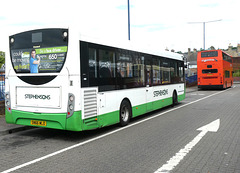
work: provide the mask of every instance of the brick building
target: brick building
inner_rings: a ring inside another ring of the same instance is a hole
[[[234,77],[234,81],[240,81],[240,44],[237,45],[237,47],[234,47],[230,44],[228,47],[228,49],[223,49],[223,51],[227,53],[233,57],[233,63]],[[188,52],[183,54],[186,58],[187,62],[186,63],[188,66],[188,70],[187,68],[186,73],[189,75],[187,76],[191,76],[195,74],[196,74],[197,70],[197,52],[199,52],[195,49],[194,48],[192,52],[190,48],[188,48]],[[214,50],[216,49],[212,46],[208,49]]]
[[[237,47],[234,47],[230,44],[229,43],[228,49],[224,50],[224,51],[233,57],[233,65],[234,77],[234,81],[240,81],[240,44],[237,45]]]

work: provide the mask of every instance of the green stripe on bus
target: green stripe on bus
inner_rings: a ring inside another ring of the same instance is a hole
[[[74,131],[80,131],[94,129],[103,127],[118,123],[119,123],[120,119],[120,115],[118,110],[111,112],[86,119],[82,120],[82,112],[80,111],[76,111],[71,117],[67,118],[66,117],[66,113],[34,113],[14,110],[13,109],[11,114],[6,109],[5,114],[7,124],[8,123],[33,126],[31,124],[31,120],[47,121],[46,122],[46,126],[43,127],[58,129]],[[132,117],[134,117],[139,116],[148,112],[162,108],[168,106],[172,104],[172,97],[164,99],[144,104],[132,107]],[[178,96],[178,101],[185,99],[185,93],[183,94]],[[42,127],[44,126],[40,126],[38,127]]]

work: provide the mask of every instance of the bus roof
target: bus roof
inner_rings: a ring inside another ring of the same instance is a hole
[[[172,59],[183,61],[183,55],[176,53],[168,51],[163,51],[155,49],[152,48],[152,47],[137,43],[137,42],[130,41],[126,41],[112,40],[95,38],[80,34],[79,37],[80,40],[83,41],[106,46],[123,49],[144,53],[152,55],[159,56]]]
[[[88,42],[102,45],[111,47],[124,49],[134,51],[148,54],[152,55],[159,56],[172,59],[183,61],[183,55],[176,53],[168,51],[164,51],[159,49],[154,49],[153,46],[151,46],[147,44],[143,44],[138,42],[118,40],[114,39],[105,39],[93,37],[89,36],[89,34],[85,34],[80,31],[82,30],[77,27],[70,26],[66,27],[61,27],[57,26],[59,27],[53,27],[41,28],[29,30],[27,31],[32,31],[40,29],[47,29],[62,28],[69,29],[69,32],[73,32],[74,37],[78,35],[76,35],[78,32],[79,40]],[[24,32],[26,31],[21,31]],[[17,32],[20,33],[22,32]]]

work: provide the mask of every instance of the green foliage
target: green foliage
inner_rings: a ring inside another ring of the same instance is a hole
[[[235,70],[233,74],[233,77],[240,77],[240,70]]]
[[[5,52],[0,51],[0,69],[5,62]]]

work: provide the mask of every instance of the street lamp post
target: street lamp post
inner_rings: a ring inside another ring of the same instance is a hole
[[[203,22],[188,22],[188,24],[194,24],[203,23],[203,48],[205,51],[205,24],[208,23],[221,21],[223,19],[218,19],[220,20],[209,21],[205,22],[207,21]]]
[[[127,0],[128,2],[128,40],[130,40],[130,7],[129,0]]]

